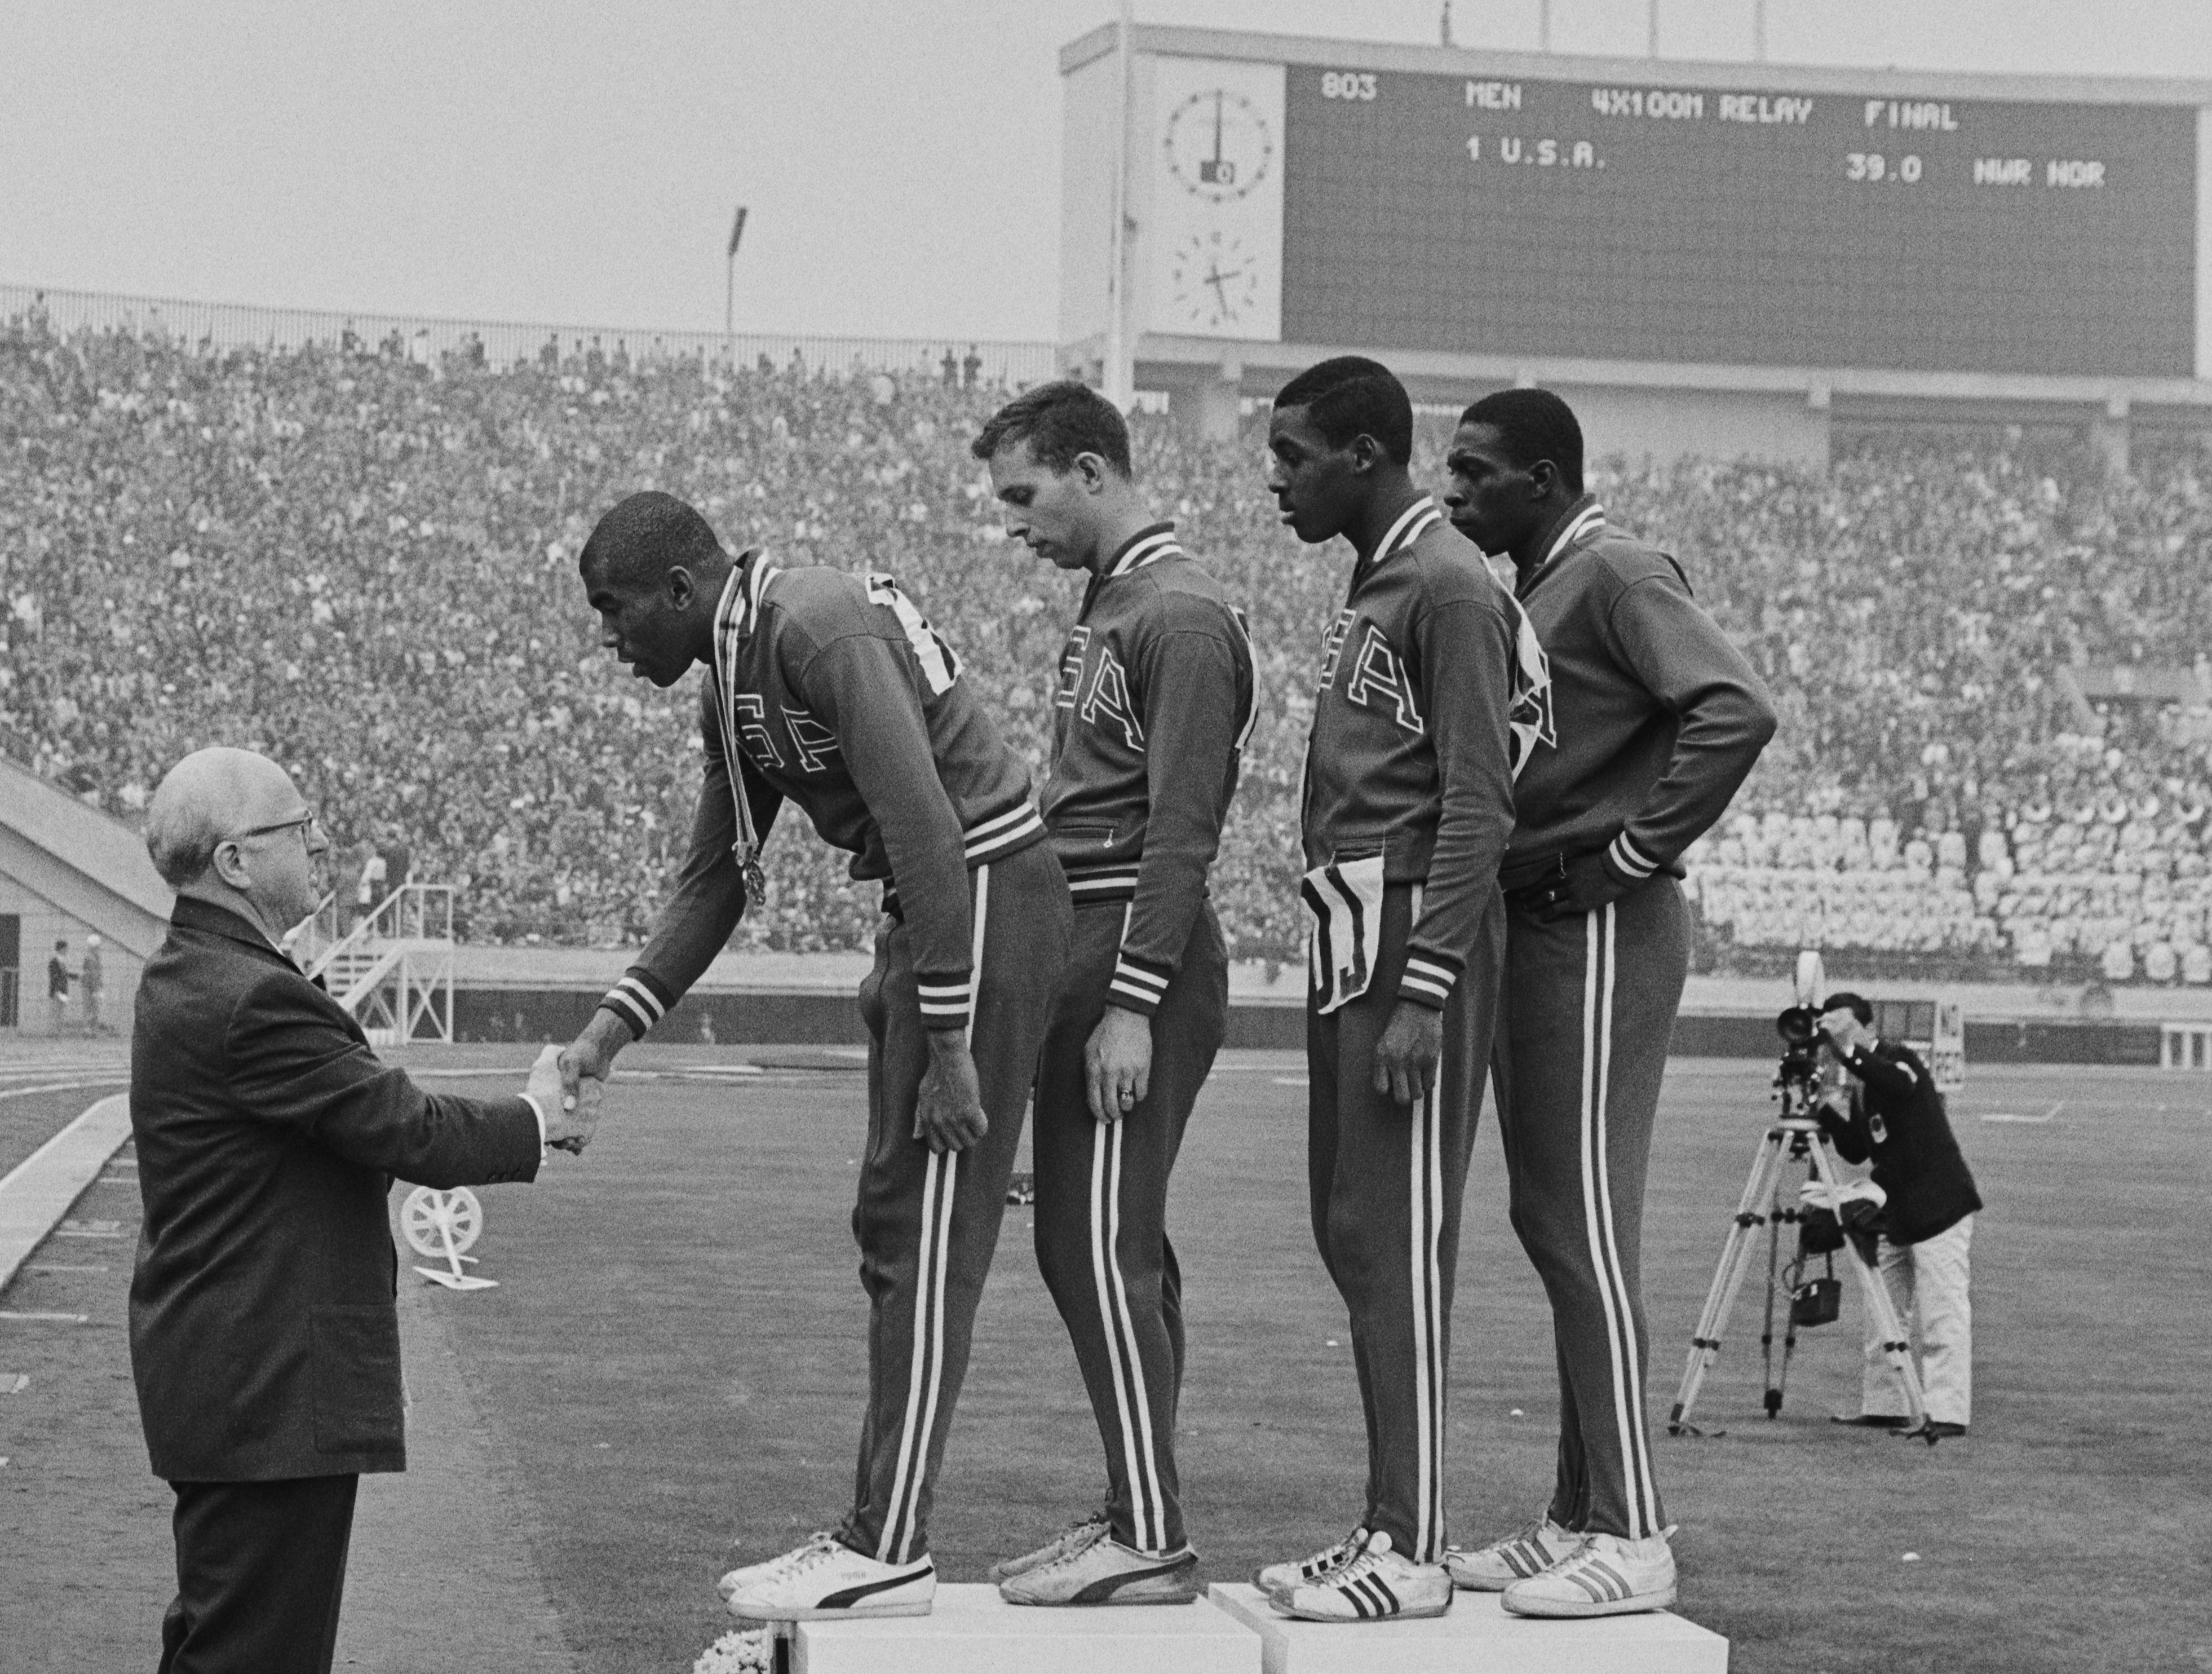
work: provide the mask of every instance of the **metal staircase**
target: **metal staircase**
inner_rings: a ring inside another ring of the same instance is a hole
[[[453,977],[453,886],[404,883],[343,935],[333,935],[335,904],[327,899],[294,949],[309,976],[320,978],[327,992],[359,1021],[374,1045],[392,1045],[421,1039],[452,1044]]]

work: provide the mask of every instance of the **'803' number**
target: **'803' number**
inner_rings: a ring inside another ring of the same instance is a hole
[[[1374,101],[1378,97],[1377,76],[1370,72],[1324,71],[1322,77],[1322,91],[1323,98],[1361,101]]]

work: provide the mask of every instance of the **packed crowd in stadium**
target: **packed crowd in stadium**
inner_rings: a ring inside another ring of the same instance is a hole
[[[1042,765],[1053,674],[1078,587],[1006,539],[969,439],[1005,393],[922,365],[910,373],[630,362],[620,345],[564,343],[510,368],[462,356],[429,366],[392,344],[222,354],[118,334],[58,335],[35,317],[0,329],[0,750],[127,820],[170,762],[205,742],[250,743],[287,763],[332,831],[343,898],[374,852],[388,872],[458,885],[463,934],[481,940],[611,945],[642,934],[688,832],[697,760],[689,691],[637,685],[599,648],[574,560],[595,515],[629,490],[657,485],[696,502],[731,545],[768,545],[784,561],[889,570],[922,603],[1022,752]],[[1890,434],[1852,441],[1826,474],[1759,465],[1596,466],[1590,482],[1616,523],[1666,545],[1777,691],[1784,727],[1729,818],[1689,857],[1707,968],[1765,968],[1802,945],[1856,950],[1902,972],[2212,981],[2206,703],[2087,697],[2073,670],[2180,669],[2212,691],[2211,465],[2194,451],[2141,456],[2133,477],[2109,481],[2075,446],[2023,435]],[[1308,553],[1279,528],[1261,485],[1259,437],[1211,447],[1140,417],[1139,473],[1250,616],[1261,707],[1213,889],[1236,955],[1297,957],[1297,795],[1317,644],[1345,580],[1341,553]],[[738,946],[813,952],[866,946],[877,904],[819,843],[771,842],[772,899],[740,929]],[[1425,416],[1416,467],[1434,471],[1449,417]]]

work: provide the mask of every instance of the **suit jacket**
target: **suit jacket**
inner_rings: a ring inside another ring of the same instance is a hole
[[[166,941],[145,966],[137,992],[130,1099],[145,1213],[129,1303],[131,1359],[153,1472],[171,1481],[258,1481],[405,1469],[396,1294],[398,1263],[386,1207],[392,1176],[438,1187],[533,1179],[542,1154],[536,1114],[520,1096],[488,1101],[424,1093],[401,1070],[378,1063],[356,1021],[239,916],[200,901],[179,898]]]
[[[1847,1117],[1820,1107],[1814,1114],[1846,1161],[1871,1163],[1872,1178],[1887,1196],[1880,1229],[1896,1245],[1911,1245],[1934,1237],[1984,1207],[1951,1129],[1944,1100],[1921,1059],[1903,1044],[1878,1039],[1871,1048],[1859,1047],[1842,1062],[1857,1083]]]

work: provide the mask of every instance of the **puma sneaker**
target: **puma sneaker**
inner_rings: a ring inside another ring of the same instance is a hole
[[[1630,1614],[1664,1609],[1674,1603],[1677,1592],[1675,1564],[1665,1534],[1631,1540],[1603,1533],[1590,1533],[1576,1553],[1537,1575],[1514,1581],[1504,1590],[1502,1603],[1507,1612],[1525,1616],[1577,1618]]]
[[[1106,1513],[1098,1510],[1064,1528],[1043,1546],[1024,1555],[1004,1560],[990,1567],[986,1577],[993,1583],[1001,1583],[1079,1552],[1108,1537],[1111,1528]]]
[[[928,1556],[902,1566],[881,1562],[844,1544],[834,1533],[821,1532],[782,1556],[725,1574],[717,1586],[732,1616],[756,1621],[801,1621],[926,1616],[932,1610],[936,1577],[933,1561]]]
[[[1255,1574],[1255,1585],[1264,1593],[1272,1595],[1311,1580],[1348,1561],[1364,1549],[1369,1531],[1363,1525],[1356,1527],[1341,1540],[1304,1559],[1280,1562],[1262,1567]]]
[[[1198,1597],[1197,1554],[1186,1544],[1167,1554],[1150,1555],[1137,1551],[1109,1537],[1097,1539],[1002,1582],[999,1592],[1007,1603],[1023,1605],[1120,1605],[1188,1604]]]
[[[1462,1590],[1499,1592],[1517,1580],[1538,1574],[1573,1555],[1582,1546],[1583,1536],[1555,1524],[1547,1514],[1526,1529],[1474,1549],[1448,1549],[1443,1560],[1455,1586]]]
[[[1443,1563],[1416,1563],[1395,1551],[1389,1534],[1379,1531],[1369,1535],[1362,1549],[1334,1568],[1269,1596],[1275,1611],[1301,1620],[1343,1622],[1419,1618],[1443,1615],[1449,1607],[1455,1589]]]

